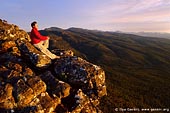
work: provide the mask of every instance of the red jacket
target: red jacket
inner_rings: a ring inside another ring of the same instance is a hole
[[[40,41],[47,40],[49,38],[46,36],[42,36],[37,29],[38,28],[33,27],[35,28],[32,28],[30,36],[31,40],[32,45],[33,44],[36,44],[40,42]]]

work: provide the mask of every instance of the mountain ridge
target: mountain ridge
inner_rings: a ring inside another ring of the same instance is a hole
[[[102,110],[105,112],[115,112],[113,108],[135,108],[148,108],[166,107],[170,106],[169,103],[170,100],[166,98],[169,94],[170,90],[168,89],[170,80],[170,70],[169,72],[170,64],[170,40],[162,38],[153,38],[124,33],[110,32],[95,31],[86,29],[72,28],[71,30],[67,29],[60,31],[50,31],[42,30],[41,33],[45,35],[49,35],[51,38],[51,49],[57,48],[61,48],[63,49],[68,48],[74,51],[77,55],[82,57],[89,61],[97,64],[102,66],[106,72],[106,83],[108,91],[108,96],[103,98],[101,105]]]
[[[50,30],[55,31],[55,28],[57,30],[58,29],[62,30],[79,31],[83,30],[86,31],[96,32],[111,33],[116,33],[134,35],[146,37],[150,38],[148,37],[153,38],[163,38],[170,39],[170,33],[162,32],[143,32],[145,31],[141,32],[131,32],[117,31],[109,31],[95,30],[80,28],[76,27],[72,27],[65,29],[64,29],[57,27],[49,27],[51,28],[46,28],[43,30],[52,29]]]

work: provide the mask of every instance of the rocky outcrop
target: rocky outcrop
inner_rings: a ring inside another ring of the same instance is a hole
[[[64,113],[70,112],[74,113],[87,112],[101,112],[98,106],[101,97],[107,94],[106,90],[105,81],[105,75],[104,71],[100,67],[90,63],[76,56],[74,56],[72,50],[53,50],[52,52],[58,55],[60,55],[61,59],[52,60],[34,47],[30,42],[30,38],[28,34],[24,31],[20,30],[18,26],[9,24],[5,21],[0,20],[0,113],[11,113],[27,113],[31,112],[36,113],[45,113],[60,112]]]
[[[43,54],[43,53],[39,51],[33,46],[28,42],[26,41],[19,40],[17,41],[17,45],[18,45],[20,50],[24,57],[28,59],[28,61],[32,62],[34,65],[35,66],[39,68],[44,68],[48,67],[51,63],[51,59],[47,56]]]
[[[4,21],[0,20],[0,40],[3,41],[1,40],[10,41],[8,40],[12,41],[10,40],[15,41],[18,39],[22,40],[26,40],[30,42],[31,40],[28,34],[23,30],[19,29],[19,27],[15,25],[11,24],[8,24],[7,21]]]
[[[74,56],[72,57],[65,57],[58,60],[53,64],[55,64],[54,68],[56,75],[57,78],[59,78],[64,81],[70,83],[68,84],[73,85],[77,87],[78,88],[82,89],[88,96],[93,97],[94,95],[98,98],[99,96],[99,98],[105,95],[106,93],[105,78],[105,74],[103,70],[100,67],[90,63],[86,61],[81,58]]]

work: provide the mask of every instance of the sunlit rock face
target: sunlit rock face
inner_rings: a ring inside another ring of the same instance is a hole
[[[66,112],[78,113],[82,112],[87,113],[93,113],[102,112],[98,107],[100,102],[100,98],[107,94],[106,90],[105,81],[105,74],[104,70],[100,67],[84,60],[80,57],[74,56],[74,53],[70,50],[52,50],[52,52],[60,56],[62,58],[52,60],[44,54],[35,48],[30,42],[30,38],[28,34],[24,31],[20,30],[18,26],[11,24],[9,24],[5,21],[0,20],[0,112],[6,112],[41,113],[50,113],[57,112],[68,113]]]

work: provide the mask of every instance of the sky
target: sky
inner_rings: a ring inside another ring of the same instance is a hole
[[[97,30],[110,31],[136,32],[166,32],[170,33],[170,0],[1,0],[0,5],[0,19],[6,20],[10,23],[18,25],[22,29],[27,31],[31,30],[30,22],[37,21],[39,26],[39,29],[43,29],[51,27],[57,27],[65,29],[72,27]]]

